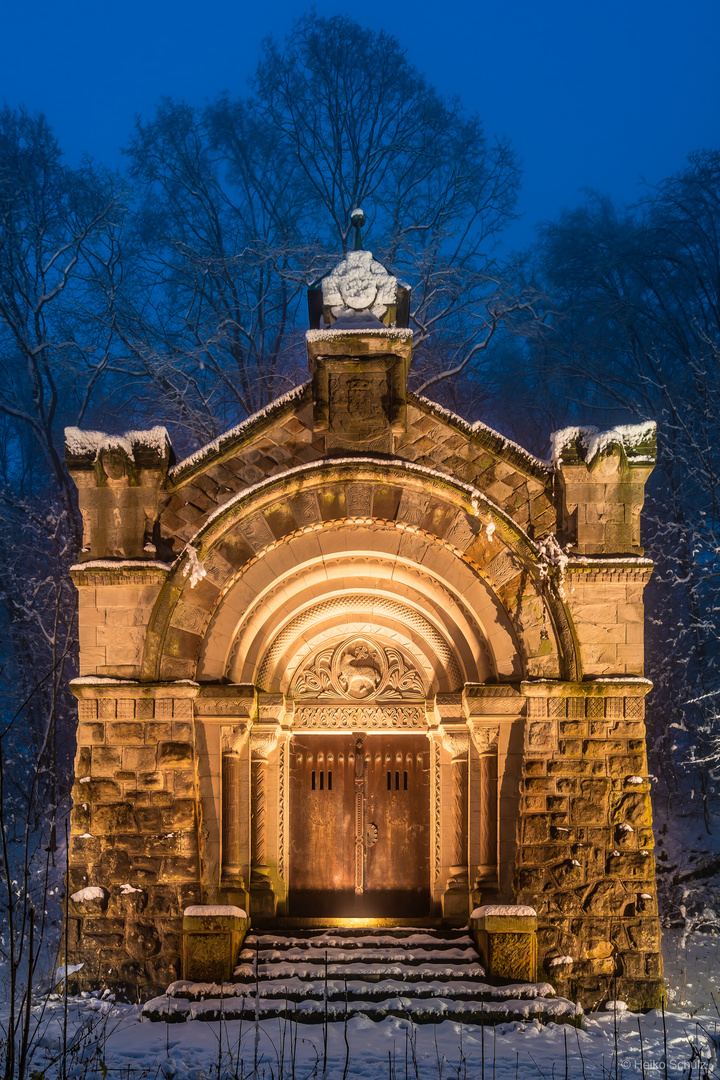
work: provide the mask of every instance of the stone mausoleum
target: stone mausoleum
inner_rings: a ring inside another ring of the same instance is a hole
[[[366,922],[463,925],[479,904],[525,905],[537,912],[537,963],[562,991],[589,1003],[613,997],[652,1006],[663,990],[644,720],[643,591],[653,569],[641,546],[640,514],[655,452],[654,424],[601,433],[584,427],[555,433],[553,460],[544,462],[479,422],[472,424],[406,389],[412,354],[409,290],[367,252],[353,251],[309,293],[308,381],[185,460],[176,462],[165,428],[114,435],[68,429],[66,455],[84,521],[84,545],[72,574],[79,595],[80,677],[72,681],[79,711],[69,878],[69,962],[82,964],[80,986],[131,984],[147,997],[181,974],[183,911],[192,905],[236,905],[259,927]]]

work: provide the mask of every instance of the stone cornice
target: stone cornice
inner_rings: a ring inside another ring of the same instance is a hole
[[[606,557],[574,559],[571,557],[565,568],[565,581],[572,583],[638,583],[644,585],[650,580],[654,567],[653,561],[642,557]]]
[[[163,564],[155,561],[118,560],[116,564],[109,560],[96,560],[74,565],[70,570],[70,576],[76,587],[89,586],[137,585],[137,583],[162,585],[166,580],[171,569],[170,565]]]
[[[550,680],[540,680],[536,682],[521,682],[521,691],[525,698],[592,697],[645,697],[654,686],[648,679],[637,677],[611,677],[581,682],[582,683]]]

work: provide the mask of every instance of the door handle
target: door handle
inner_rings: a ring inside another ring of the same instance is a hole
[[[366,828],[366,849],[372,847],[378,841],[379,835],[379,831],[377,825],[374,823],[369,823]]]

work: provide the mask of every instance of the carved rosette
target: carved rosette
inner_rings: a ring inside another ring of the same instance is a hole
[[[321,700],[325,698],[359,700],[380,699],[395,700],[409,698],[417,699],[425,696],[426,690],[422,677],[409,657],[399,647],[383,645],[366,636],[354,636],[337,644],[325,647],[304,663],[294,680],[292,692],[295,698]]]

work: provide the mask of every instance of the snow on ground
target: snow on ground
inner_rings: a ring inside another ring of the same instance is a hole
[[[715,1009],[695,1014],[668,1011],[664,1020],[658,1010],[642,1015],[620,1010],[584,1016],[580,1030],[565,1024],[517,1022],[484,1028],[452,1022],[418,1025],[397,1017],[376,1022],[363,1018],[327,1025],[327,1043],[324,1024],[298,1025],[289,1021],[154,1023],[139,1021],[140,1007],[91,997],[69,999],[67,1076],[72,1080],[144,1080],[299,1080],[313,1077],[340,1080],[344,1076],[361,1080],[444,1080],[503,1080],[562,1077],[598,1080],[602,1078],[719,1076],[717,1058],[720,1018]],[[58,1078],[63,1040],[63,999],[59,995],[36,1007],[33,1021],[41,1021],[30,1071],[37,1070],[47,1080]]]

